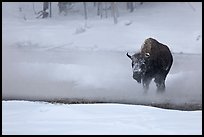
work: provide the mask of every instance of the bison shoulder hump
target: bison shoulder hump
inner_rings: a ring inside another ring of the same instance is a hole
[[[149,38],[145,40],[141,48],[141,52],[144,53],[151,53],[153,49],[155,49],[159,44],[160,43],[156,40],[152,38]]]

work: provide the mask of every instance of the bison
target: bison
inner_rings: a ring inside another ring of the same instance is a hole
[[[173,57],[169,48],[165,45],[152,38],[149,38],[145,40],[141,48],[141,51],[136,53],[133,55],[126,54],[132,61],[133,78],[139,83],[141,83],[142,82],[144,90],[146,91],[149,89],[149,85],[153,78],[156,85],[157,87],[157,91],[165,91],[165,81],[166,77],[169,72],[173,62]]]

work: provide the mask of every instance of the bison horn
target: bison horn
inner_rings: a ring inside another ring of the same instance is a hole
[[[130,55],[129,56],[128,51],[126,55],[131,59],[132,59]]]

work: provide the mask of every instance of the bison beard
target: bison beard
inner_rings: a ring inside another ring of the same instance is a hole
[[[141,51],[132,55],[132,56],[127,53],[126,55],[132,60],[133,78],[134,79],[139,83],[143,82],[142,83],[143,87],[145,90],[146,92],[149,88],[149,85],[153,78],[156,84],[157,88],[157,91],[165,91],[165,81],[166,77],[169,72],[173,62],[173,58],[171,53],[168,47],[165,45],[152,38],[149,38],[145,40],[141,48]]]

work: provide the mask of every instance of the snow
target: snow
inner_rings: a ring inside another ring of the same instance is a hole
[[[146,2],[142,5],[137,4],[135,11],[131,13],[128,12],[124,4],[119,3],[119,14],[118,23],[114,24],[110,10],[108,13],[108,18],[96,16],[96,10],[91,2],[87,4],[88,12],[88,20],[84,21],[83,5],[77,2],[67,16],[58,15],[57,3],[53,2],[53,17],[46,19],[36,19],[33,9],[33,3],[35,11],[39,11],[43,8],[41,2],[2,2],[2,9],[2,99],[29,100],[38,100],[85,99],[95,102],[109,102],[103,104],[51,104],[39,102],[19,101],[2,101],[3,105],[2,114],[2,134],[201,134],[202,130],[202,110],[192,111],[169,110],[137,105],[111,104],[110,102],[138,104],[167,103],[176,105],[197,104],[202,104],[202,11],[202,2],[186,2],[156,3]],[[166,81],[166,92],[162,94],[157,94],[154,81],[150,85],[150,89],[146,95],[143,91],[142,86],[132,79],[132,71],[130,59],[126,56],[126,52],[132,54],[140,49],[145,39],[150,37],[155,38],[162,43],[168,45],[173,54],[174,62]]]
[[[2,125],[2,134],[29,135],[73,135],[119,135],[130,135],[134,134],[141,135],[139,134],[145,135],[149,134],[151,135],[166,134],[170,135],[175,134],[183,134],[187,135],[194,134],[201,134],[202,130],[202,111],[190,111],[167,110],[158,108],[136,105],[129,105],[109,103],[105,104],[62,104],[50,104],[43,102],[15,101],[2,101],[3,105],[2,106],[4,110],[2,114],[3,118]]]
[[[201,35],[202,21],[202,12],[201,3],[192,3],[196,10],[192,10],[187,3],[178,2],[176,3],[146,3],[143,5],[136,8],[134,13],[130,14],[129,12],[121,10],[118,24],[114,25],[111,17],[102,19],[93,14],[95,11],[92,4],[88,4],[90,14],[87,21],[84,20],[83,15],[79,14],[84,10],[81,11],[76,7],[81,5],[79,4],[75,6],[77,11],[66,17],[59,16],[56,8],[57,4],[53,3],[53,10],[57,11],[53,13],[53,18],[45,20],[41,19],[37,20],[34,17],[36,16],[30,8],[32,7],[32,3],[28,4],[24,3],[21,4],[3,3],[3,23],[3,43],[10,45],[18,42],[31,42],[32,44],[36,44],[41,47],[48,46],[58,46],[73,43],[67,46],[72,49],[84,49],[88,50],[93,49],[97,50],[132,51],[139,49],[145,39],[149,37],[153,37],[165,44],[168,44],[173,52],[201,53],[202,49],[202,40],[196,40],[199,35]],[[25,15],[28,20],[25,20],[16,15],[22,13],[16,10],[20,7],[22,7],[22,12],[30,15]],[[34,5],[35,7],[39,7],[40,2]],[[131,22],[131,24],[126,26],[127,22]]]

